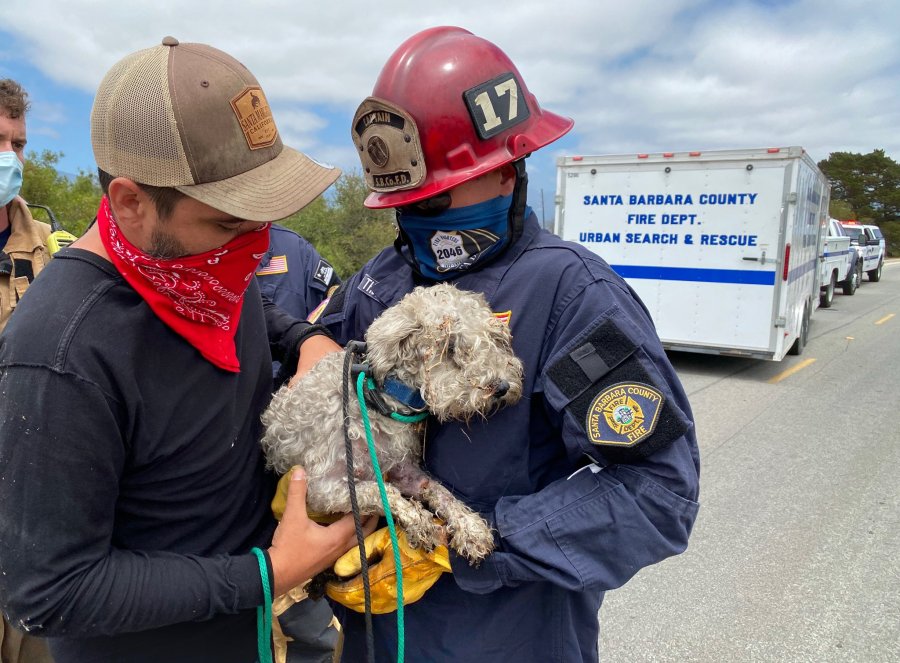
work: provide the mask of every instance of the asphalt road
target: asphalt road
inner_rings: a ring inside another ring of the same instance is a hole
[[[864,281],[854,296],[835,295],[833,308],[815,311],[805,353],[779,363],[681,353],[671,355],[694,408],[701,452],[701,509],[687,553],[642,571],[624,587],[608,593],[601,611],[601,660],[608,662],[851,661],[870,663],[900,661],[900,261],[887,264],[880,283]]]

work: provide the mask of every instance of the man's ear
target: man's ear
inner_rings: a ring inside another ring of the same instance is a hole
[[[500,176],[501,196],[507,196],[512,194],[516,183],[516,172],[515,167],[511,164],[506,164],[500,167]]]
[[[117,177],[110,182],[108,188],[108,197],[116,222],[129,240],[140,246],[142,243],[133,241],[135,237],[141,237],[152,228],[156,216],[154,204],[139,185],[130,179],[122,177]]]

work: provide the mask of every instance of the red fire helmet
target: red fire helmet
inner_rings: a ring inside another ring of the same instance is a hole
[[[367,183],[372,192],[364,202],[368,208],[386,208],[410,204],[433,196],[525,156],[565,135],[575,123],[569,119],[541,109],[535,97],[527,90],[515,65],[499,47],[459,27],[435,27],[421,32],[406,40],[385,63],[371,95],[359,106],[350,130],[361,159]]]

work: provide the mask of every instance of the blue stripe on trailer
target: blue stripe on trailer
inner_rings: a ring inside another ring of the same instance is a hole
[[[789,271],[788,280],[789,283],[793,282],[803,276],[807,273],[815,269],[818,263],[817,259],[813,259],[813,260],[795,267]]]
[[[686,268],[655,266],[611,265],[612,269],[624,278],[720,283],[730,283],[752,285],[762,285],[773,286],[775,282],[775,271],[768,271],[717,269]]]

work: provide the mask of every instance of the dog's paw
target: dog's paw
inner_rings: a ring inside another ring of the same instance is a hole
[[[409,526],[404,529],[407,536],[407,540],[411,548],[424,550],[431,552],[439,539],[439,533],[438,528],[432,521],[432,517],[426,519],[422,519],[413,526]]]
[[[476,566],[494,550],[494,539],[492,531],[486,521],[477,514],[472,513],[459,518],[448,529],[450,535],[449,546],[459,554],[468,560],[471,565]]]

